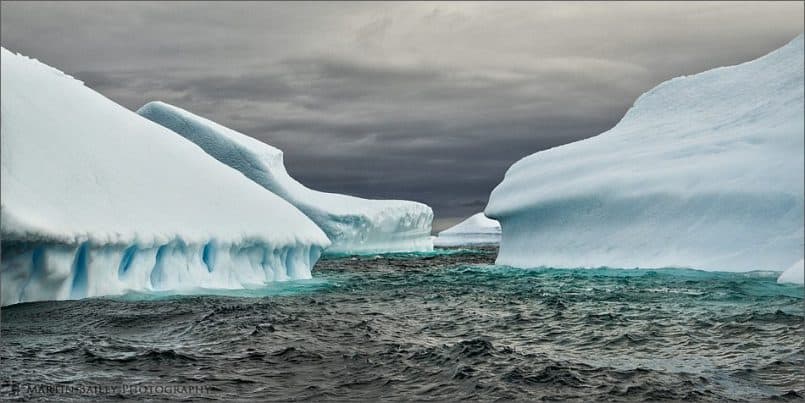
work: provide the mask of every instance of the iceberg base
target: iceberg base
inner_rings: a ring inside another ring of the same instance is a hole
[[[342,239],[335,241],[331,246],[326,249],[325,254],[331,256],[376,254],[410,252],[429,252],[433,250],[433,242],[429,234],[416,237],[394,237],[378,238],[374,237],[362,242],[358,241]]]
[[[108,295],[119,295],[132,291],[160,291],[202,288],[236,289],[268,282],[311,278],[311,269],[322,253],[319,246],[302,245],[274,247],[263,242],[219,243],[213,240],[200,244],[189,244],[177,239],[161,245],[139,245],[135,243],[127,245],[98,245],[87,242],[76,244],[9,241],[2,242],[2,262],[0,266],[0,305],[4,306],[21,302],[76,299]]]
[[[575,268],[589,267],[646,268],[690,268],[711,271],[745,272],[759,270],[781,270],[802,255],[802,226],[798,224],[803,208],[802,200],[791,194],[769,193],[763,195],[722,192],[718,194],[701,194],[685,197],[663,194],[646,194],[628,197],[620,196],[592,195],[585,197],[568,197],[538,204],[530,208],[498,217],[503,229],[501,242],[496,264],[524,268],[536,267]]]

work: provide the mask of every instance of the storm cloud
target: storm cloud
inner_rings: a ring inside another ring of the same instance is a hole
[[[663,80],[754,59],[786,43],[803,30],[803,3],[630,3],[626,4],[592,3],[254,3],[148,2],[30,3],[2,2],[2,45],[67,72],[116,102],[134,110],[150,100],[162,100],[204,116],[283,149],[289,173],[312,188],[373,198],[398,198],[422,201],[435,208],[437,229],[483,209],[490,192],[513,162],[531,153],[595,135],[613,127],[638,96]]]

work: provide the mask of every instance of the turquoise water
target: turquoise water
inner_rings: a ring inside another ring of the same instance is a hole
[[[150,393],[121,396],[162,400],[192,398],[281,400],[457,400],[537,400],[541,399],[638,401],[683,399],[755,401],[766,399],[802,400],[805,395],[805,365],[803,287],[776,284],[776,272],[719,273],[682,269],[517,269],[493,265],[496,250],[480,248],[413,254],[325,258],[318,263],[312,280],[276,283],[248,290],[194,290],[198,295],[133,294],[121,297],[16,305],[2,310],[2,373],[27,383],[60,382],[106,386],[126,382],[212,386],[209,391],[177,395]],[[26,397],[87,398],[79,393],[58,396],[39,391]]]

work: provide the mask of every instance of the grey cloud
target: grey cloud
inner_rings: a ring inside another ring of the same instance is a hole
[[[435,207],[438,228],[482,209],[490,192],[513,162],[534,152],[598,134],[615,124],[639,94],[668,78],[752,59],[782,45],[804,29],[802,3],[593,4],[551,3],[489,5],[476,3],[212,3],[166,2],[2,3],[2,46],[45,61],[83,81],[106,96],[133,110],[152,100],[165,100],[283,149],[290,173],[313,188],[375,198],[399,198],[423,201]]]

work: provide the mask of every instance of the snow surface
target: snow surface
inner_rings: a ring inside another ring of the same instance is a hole
[[[369,253],[430,251],[433,247],[430,236],[433,213],[429,206],[417,202],[394,200],[369,200],[340,194],[328,193],[311,190],[290,177],[284,166],[282,151],[262,142],[174,106],[161,102],[151,102],[139,109],[139,114],[176,132],[198,145],[213,157],[241,172],[250,179],[296,206],[321,227],[333,243],[325,252],[339,254],[364,254]]]
[[[437,238],[434,241],[434,246],[451,246],[468,245],[499,244],[501,233],[500,225],[496,220],[488,219],[482,211],[468,218],[456,225],[439,233]]]
[[[801,259],[791,266],[781,274],[778,278],[777,282],[782,284],[787,283],[797,284],[801,285],[805,285],[805,261]]]
[[[26,301],[71,299],[136,291],[206,288],[235,288],[277,280],[311,278],[310,269],[329,242],[324,233],[298,209],[206,154],[197,145],[111,101],[63,73],[37,61],[2,49],[2,223],[0,230],[2,249],[0,304],[5,305]]]
[[[756,60],[736,66],[719,68],[692,76],[672,79],[643,94],[615,127],[595,137],[533,154],[515,163],[491,195],[485,214],[502,224],[502,240],[497,263],[519,267],[682,267],[727,271],[780,270],[803,256],[803,39],[802,34],[783,47]]]

